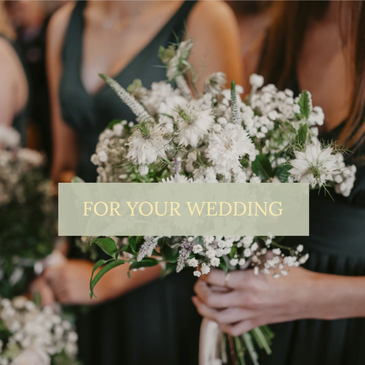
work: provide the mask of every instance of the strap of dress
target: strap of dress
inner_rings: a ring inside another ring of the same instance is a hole
[[[71,72],[74,77],[78,77],[81,64],[82,46],[82,40],[84,24],[83,12],[87,2],[85,1],[77,1],[71,14],[69,21],[68,27],[65,35],[62,52],[62,61],[64,69],[63,72],[66,73]]]

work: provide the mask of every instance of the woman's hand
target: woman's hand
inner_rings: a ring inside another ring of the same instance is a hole
[[[128,278],[127,273],[130,265],[126,264],[118,267],[106,273],[96,286],[94,291],[97,298],[90,299],[89,295],[90,281],[92,271],[94,264],[86,260],[69,259],[59,265],[53,265],[46,268],[43,276],[53,291],[57,301],[66,305],[91,305],[98,304],[117,297],[145,284],[159,277],[161,272],[160,266],[152,267],[142,271],[131,272],[131,278]]]
[[[38,293],[41,297],[42,306],[50,306],[54,308],[55,306],[56,300],[52,289],[48,284],[43,277],[39,277],[34,280],[30,286],[30,291],[33,296],[34,293]]]
[[[349,279],[361,279],[364,289],[364,278],[350,278],[339,276],[315,273],[301,268],[291,268],[288,275],[275,279],[271,276],[263,274],[255,275],[252,270],[231,272],[227,282],[225,271],[214,270],[208,275],[202,275],[195,287],[196,296],[193,301],[201,315],[218,323],[222,331],[234,336],[244,333],[258,326],[275,323],[307,318],[315,318],[330,319],[348,316],[343,309],[344,300],[349,301],[346,292],[346,286],[350,285]]]
[[[56,300],[62,304],[70,305],[81,304],[93,304],[89,296],[89,289],[91,274],[93,266],[91,262],[84,260],[65,260],[65,262],[58,265],[52,265],[46,268],[42,275],[52,289],[55,296]]]

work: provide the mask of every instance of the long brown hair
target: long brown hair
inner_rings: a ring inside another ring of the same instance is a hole
[[[290,87],[290,79],[296,67],[307,29],[312,22],[323,17],[328,9],[330,1],[279,1],[272,8],[273,20],[268,33],[264,59],[260,71],[268,82],[276,84],[279,88]],[[365,4],[361,1],[341,1],[340,9],[344,6],[349,6],[351,15],[349,21],[342,20],[341,11],[339,17],[340,21],[339,28],[344,44],[350,43],[353,50],[351,57],[352,74],[354,82],[350,113],[338,141],[350,148],[355,148],[365,140],[365,95]]]
[[[9,38],[12,39],[15,37],[15,33],[9,22],[6,9],[3,0],[0,0],[0,33],[3,34]]]

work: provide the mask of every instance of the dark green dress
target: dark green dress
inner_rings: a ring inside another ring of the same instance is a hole
[[[304,267],[315,272],[349,276],[365,276],[365,142],[347,157],[346,163],[357,165],[356,181],[350,196],[346,198],[331,191],[334,202],[329,196],[313,191],[310,197],[310,237],[296,237],[286,238],[289,244],[303,244],[311,256]],[[273,354],[269,356],[261,355],[260,360],[260,365],[365,365],[365,318],[330,320],[301,320],[279,324],[269,325],[276,335],[273,341]],[[322,139],[329,142],[337,140],[344,126],[344,122],[328,134],[323,135]],[[293,91],[298,95],[300,90],[296,77],[293,77]]]
[[[27,119],[29,108],[29,101],[30,97],[28,96],[28,100],[26,105],[22,111],[17,114],[14,118],[12,123],[12,127],[14,128],[20,133],[21,137],[21,145],[25,147],[26,141],[26,127]],[[28,94],[29,96],[29,80],[28,75],[23,57],[18,48],[14,42],[4,35],[0,33],[0,37],[4,39],[9,42],[9,43],[14,49],[24,69],[24,71],[27,77],[28,86]]]
[[[187,270],[182,274],[169,276],[162,280],[156,280],[124,296],[105,304],[89,309],[88,313],[80,316],[78,323],[80,354],[85,365],[193,365],[198,363],[198,351],[200,319],[192,302],[194,279],[191,271]],[[94,153],[99,134],[103,131],[109,122],[114,119],[125,119],[132,122],[136,119],[129,109],[108,86],[103,87],[96,95],[92,96],[85,89],[81,81],[80,72],[82,61],[82,44],[84,24],[83,12],[86,2],[77,2],[73,11],[65,38],[62,56],[63,72],[61,77],[59,95],[63,119],[78,135],[81,154],[77,174],[87,182],[94,182],[96,178],[96,168],[90,161],[90,157]],[[149,88],[152,82],[166,80],[165,69],[155,66],[162,66],[157,54],[160,45],[168,46],[170,42],[176,42],[176,35],[181,37],[185,29],[184,23],[195,2],[185,2],[177,12],[147,46],[117,75],[112,75],[122,86],[127,87],[137,78],[141,80],[144,86]]]

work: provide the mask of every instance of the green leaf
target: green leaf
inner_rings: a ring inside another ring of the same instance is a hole
[[[273,176],[273,172],[271,164],[267,157],[265,155],[261,154],[262,155],[257,155],[255,160],[252,164],[252,170],[256,175],[260,177],[262,181],[266,181],[267,180],[271,177]]]
[[[130,236],[128,239],[130,248],[132,249],[133,253],[137,253],[137,241],[135,236]]]
[[[170,263],[176,263],[178,259],[179,254],[178,249],[170,247],[168,244],[165,244],[161,249],[161,253],[166,261]]]
[[[298,104],[300,108],[300,111],[301,115],[307,119],[309,118],[311,111],[312,107],[312,103],[310,94],[308,91],[304,90],[301,94],[299,99]]]
[[[307,124],[303,124],[299,129],[297,134],[296,137],[296,143],[302,146],[305,145],[307,139],[308,131],[308,126]]]
[[[119,119],[115,119],[110,122],[109,123],[107,128],[112,130],[114,125],[118,124],[123,120]]]
[[[94,243],[98,245],[105,253],[114,258],[117,258],[118,250],[118,249],[113,239],[108,237],[104,237],[102,238],[97,238],[92,241],[92,243]]]
[[[176,270],[177,264],[175,263],[170,263],[168,262],[163,270],[161,274],[161,277],[164,277],[172,273],[176,272]]]
[[[85,183],[85,181],[79,177],[78,176],[74,176],[71,181],[73,183]]]
[[[147,267],[151,267],[155,266],[159,264],[159,261],[153,258],[146,258],[142,260],[135,262],[130,265],[130,270]]]
[[[90,298],[92,299],[94,295],[92,288],[92,283],[94,274],[96,270],[108,262],[109,262],[113,259],[107,260],[100,259],[102,260],[98,260],[95,264],[92,271],[90,281]]]
[[[90,298],[96,297],[94,293],[94,289],[99,280],[108,272],[114,268],[119,266],[125,263],[126,261],[118,259],[116,260],[110,261],[100,260],[96,263],[93,269],[92,274],[93,275],[95,271],[96,270],[100,267],[106,263],[107,263],[96,275],[95,277],[92,276],[90,284]]]
[[[281,181],[279,182],[286,183],[288,179],[288,178],[290,175],[289,170],[293,167],[290,165],[282,165],[275,168],[274,175]]]

